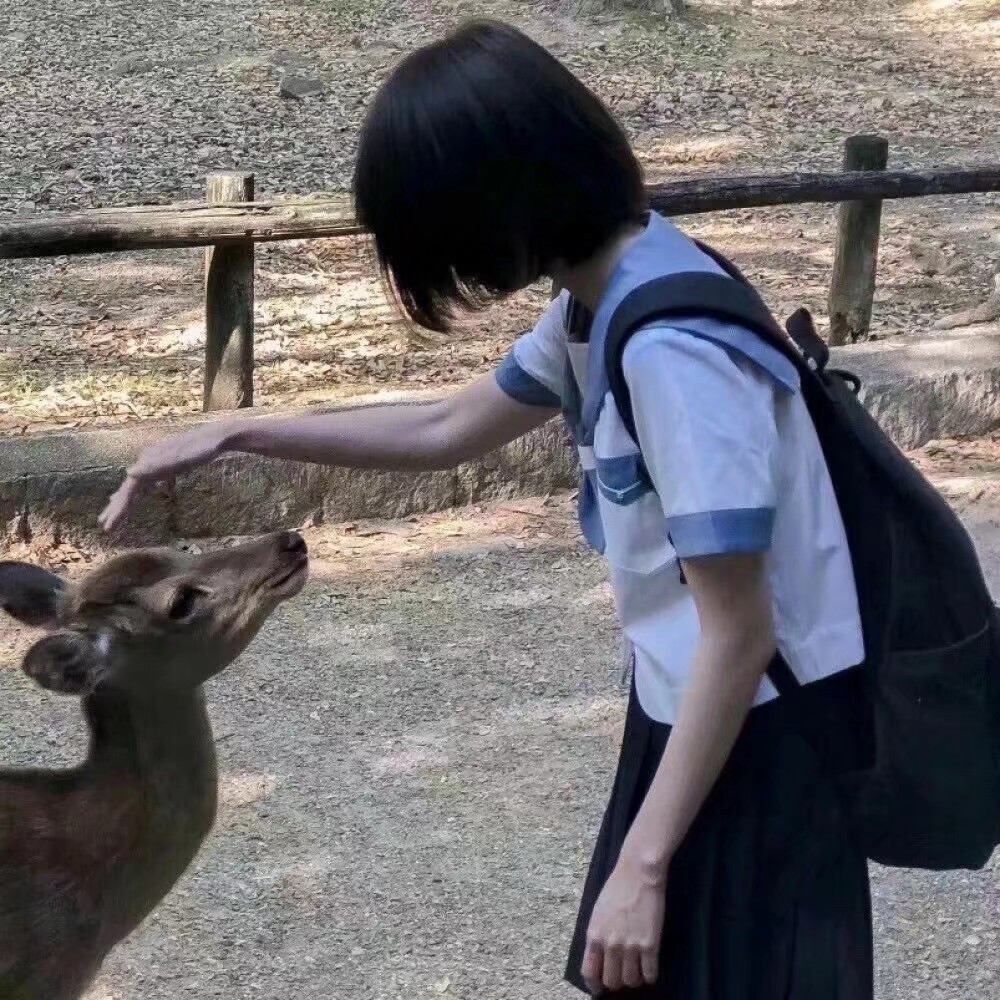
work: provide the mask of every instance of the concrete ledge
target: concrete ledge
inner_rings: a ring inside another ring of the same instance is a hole
[[[161,487],[140,507],[116,544],[158,544],[177,537],[247,534],[315,521],[397,517],[518,495],[541,494],[571,487],[578,481],[575,458],[560,421],[555,422],[492,454],[451,471],[415,474],[381,473],[310,466],[239,456],[229,457],[182,478],[181,484]],[[834,364],[853,370],[863,379],[866,404],[902,447],[916,447],[933,438],[978,434],[1000,426],[1000,334],[867,344],[834,351]],[[199,416],[169,423],[146,423],[121,429],[30,436],[0,440],[0,526],[6,525],[7,540],[67,541],[92,545],[100,541],[95,519],[139,451],[159,439],[215,418]],[[397,401],[429,402],[433,393],[358,398],[345,410]],[[257,410],[251,417],[262,419],[275,414]]]
[[[1000,426],[1000,333],[990,332],[959,336],[945,334],[913,340],[902,339],[858,345],[834,350],[832,363],[857,373],[863,382],[862,399],[887,433],[903,448],[916,448],[933,439],[983,434]]]

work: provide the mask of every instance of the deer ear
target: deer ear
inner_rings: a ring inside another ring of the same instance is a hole
[[[56,575],[33,565],[19,562],[0,562],[0,607],[16,619],[27,625],[49,627],[55,624],[59,616],[61,596],[65,588],[64,582]]]
[[[87,634],[68,630],[61,630],[42,639],[29,649],[23,661],[22,670],[41,686],[54,692],[73,695],[79,695],[92,690],[104,662],[106,653],[94,639]]]

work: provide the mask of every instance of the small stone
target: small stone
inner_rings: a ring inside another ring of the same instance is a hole
[[[120,60],[113,65],[112,70],[115,74],[122,76],[134,75],[147,72],[153,69],[153,63],[149,58],[139,55],[134,55]]]
[[[286,74],[282,78],[279,88],[279,96],[288,99],[299,99],[314,94],[319,93],[324,89],[321,81],[307,77],[291,74]]]
[[[276,51],[272,56],[270,60],[272,65],[283,69],[294,68],[301,68],[306,65],[306,61],[304,57],[288,49],[282,48]]]
[[[963,943],[967,946],[972,947],[978,947],[982,942],[980,937],[976,935],[970,935],[965,938]]]

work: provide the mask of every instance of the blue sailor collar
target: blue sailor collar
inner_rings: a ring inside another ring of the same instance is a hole
[[[646,227],[628,247],[617,264],[595,312],[590,330],[587,383],[582,409],[583,444],[592,444],[594,429],[609,386],[604,364],[604,344],[609,324],[616,309],[631,291],[650,280],[666,275],[691,271],[725,274],[721,268],[674,225],[655,212],[650,212]],[[770,376],[781,390],[794,394],[799,388],[798,374],[791,361],[753,332],[741,326],[702,316],[671,316],[669,326],[715,342],[747,358]]]

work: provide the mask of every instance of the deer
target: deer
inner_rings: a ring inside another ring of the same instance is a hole
[[[195,554],[171,549],[134,550],[115,556],[71,583],[35,564],[0,562],[0,606],[17,621],[46,631],[28,650],[21,665],[24,674],[49,691],[80,698],[90,738],[86,760],[70,769],[0,769],[0,1000],[77,1000],[92,982],[109,953],[155,909],[195,858],[215,820],[218,782],[214,742],[202,686],[244,651],[275,607],[300,592],[308,575],[308,550],[300,534],[285,531],[238,546]]]

